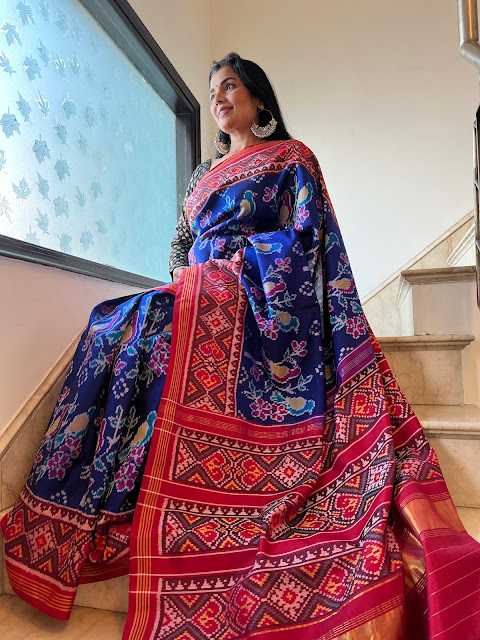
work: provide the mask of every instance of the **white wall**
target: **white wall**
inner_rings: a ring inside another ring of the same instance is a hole
[[[0,370],[0,429],[1,433],[58,359],[87,323],[91,309],[100,301],[121,296],[139,289],[68,272],[60,269],[42,266],[23,261],[0,257],[0,297],[2,306],[0,340],[1,365]]]
[[[304,141],[318,155],[340,223],[361,295],[366,294],[472,209],[472,122],[478,102],[478,79],[475,70],[461,58],[458,49],[456,3],[452,0],[346,0],[339,2],[328,0],[244,0],[240,3],[227,0],[211,0],[212,58],[219,58],[231,50],[259,63],[272,79],[292,135]]]

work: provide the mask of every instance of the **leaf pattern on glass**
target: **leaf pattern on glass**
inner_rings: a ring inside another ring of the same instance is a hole
[[[8,73],[10,77],[12,74],[17,72],[12,68],[9,58],[3,51],[3,49],[0,54],[0,68],[2,68],[2,71]]]
[[[50,55],[49,52],[45,46],[40,38],[39,39],[40,46],[36,48],[39,53],[40,58],[46,68],[49,68],[50,59]]]
[[[40,97],[36,100],[38,107],[42,114],[45,120],[49,117],[50,109],[49,102],[43,98],[39,90],[38,92]]]
[[[106,234],[107,232],[107,228],[103,220],[99,220],[95,221],[95,223],[97,225],[97,229],[100,234]]]
[[[88,106],[85,110],[85,118],[89,127],[91,127],[97,123],[97,117],[95,112],[93,108]]]
[[[49,22],[50,10],[49,10],[47,2],[41,1],[38,2],[39,9],[43,17],[44,21]]]
[[[9,214],[13,212],[8,201],[6,197],[0,195],[0,217],[4,216],[8,219],[11,224],[12,222],[11,218]]]
[[[30,81],[34,80],[37,75],[40,79],[42,78],[40,68],[37,60],[31,56],[27,56],[22,64],[25,68],[26,74]]]
[[[60,123],[57,118],[57,126],[55,126],[55,128],[57,135],[61,141],[62,143],[66,145],[67,134],[67,130],[65,126],[61,124]]]
[[[84,153],[88,152],[87,151],[88,142],[86,138],[83,136],[81,132],[79,132],[79,139],[77,140],[78,146],[79,144],[80,150]]]
[[[72,23],[71,32],[74,39],[77,43],[77,44],[81,41],[82,37],[82,33],[81,29],[77,26],[74,20],[72,18]]]
[[[0,150],[0,170],[1,172],[4,168],[6,164],[5,150]]]
[[[62,158],[59,158],[56,162],[54,167],[58,177],[60,181],[64,180],[66,175],[70,176],[70,170],[68,164],[66,160]]]
[[[25,200],[30,194],[31,190],[24,176],[19,182],[18,185],[12,182],[12,187],[17,199]]]
[[[37,223],[39,228],[44,232],[42,233],[49,235],[48,226],[49,226],[49,222],[48,215],[43,213],[37,208],[38,217],[35,219]]]
[[[49,186],[48,181],[47,179],[43,179],[41,175],[37,172],[38,181],[37,184],[39,192],[40,192],[44,199],[49,199],[48,195],[49,191]]]
[[[67,59],[68,63],[68,64],[73,75],[78,78],[80,74],[80,64],[78,59],[75,53],[74,53],[72,57]]]
[[[72,239],[72,237],[66,233],[62,233],[60,237],[60,250],[63,252],[67,253],[71,253],[71,248],[70,243]]]
[[[28,242],[38,245],[40,244],[40,240],[37,235],[36,232],[32,231],[31,227],[29,227],[29,232],[26,234],[25,239]]]
[[[16,132],[20,135],[20,127],[15,115],[9,113],[9,110],[8,113],[4,113],[0,120],[0,124],[6,137],[8,138],[12,136]]]
[[[94,244],[94,240],[92,235],[90,231],[86,229],[85,229],[82,234],[80,240],[80,242],[86,252],[89,248],[91,244]]]
[[[69,218],[69,207],[68,203],[65,199],[61,197],[57,197],[53,202],[55,211],[55,215],[58,217],[62,217],[64,214],[66,218]]]
[[[59,9],[58,8],[57,15],[57,19],[55,22],[55,24],[61,32],[63,36],[64,35],[65,35],[68,29],[68,23],[67,18],[64,12]]]
[[[85,194],[84,193],[80,191],[79,187],[77,185],[77,193],[75,197],[80,207],[85,208],[86,202]]]
[[[51,159],[50,151],[46,142],[42,140],[40,135],[38,140],[36,140],[32,148],[33,152],[34,152],[38,162],[40,164],[44,162],[45,158]]]
[[[95,201],[101,195],[103,195],[101,185],[98,181],[94,181],[93,183],[92,181],[91,189],[92,195]]]
[[[53,60],[56,69],[64,79],[66,77],[65,72],[66,74],[66,65],[63,59],[61,59],[57,54],[55,50],[54,52],[54,56]]]
[[[68,120],[70,120],[72,117],[76,117],[77,113],[76,107],[73,101],[69,98],[67,93],[67,97],[63,100],[62,105],[62,107]]]
[[[32,110],[29,104],[23,97],[20,93],[21,92],[17,91],[19,98],[19,99],[16,103],[18,106],[20,112],[24,119],[24,122],[28,122],[32,123],[29,116]]]
[[[14,45],[16,40],[21,46],[21,40],[16,25],[5,20],[1,28],[4,33],[8,46]]]
[[[95,83],[95,72],[93,68],[89,63],[85,67],[85,72],[87,79],[88,82],[93,86]]]
[[[29,6],[24,0],[20,0],[17,5],[16,9],[20,16],[23,25],[27,25],[30,22],[35,24],[34,17],[30,4]]]

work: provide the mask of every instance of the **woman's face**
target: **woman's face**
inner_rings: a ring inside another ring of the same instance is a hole
[[[258,109],[262,108],[261,101],[253,97],[231,67],[223,67],[212,76],[210,84],[211,113],[219,128],[224,132],[230,134],[247,132],[251,126]]]

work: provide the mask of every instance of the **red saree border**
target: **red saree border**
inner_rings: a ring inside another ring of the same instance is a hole
[[[260,174],[273,173],[279,173],[287,167],[293,164],[304,166],[321,186],[322,195],[326,198],[331,206],[318,163],[312,151],[300,141],[291,139],[284,141],[276,141],[245,148],[230,158],[227,164],[222,163],[204,175],[199,181],[186,201],[185,212],[186,223],[191,226],[197,214],[201,210],[212,193]]]
[[[240,285],[241,255],[236,261],[211,261],[208,267],[201,265],[185,270],[178,285],[175,303],[172,327],[172,346],[167,376],[160,404],[141,491],[139,496],[132,529],[131,546],[135,552],[131,554],[130,589],[129,612],[134,611],[134,616],[129,615],[123,636],[131,640],[145,638],[146,629],[151,620],[148,612],[156,607],[151,600],[155,581],[152,561],[157,551],[152,545],[156,537],[154,532],[160,529],[161,505],[166,498],[160,496],[164,494],[164,475],[170,460],[177,402],[184,397],[191,371],[185,364],[195,355],[192,346],[192,331],[196,327],[200,306],[205,303],[204,296],[199,295],[209,270],[221,274],[223,269],[238,289]],[[234,295],[232,304],[238,309],[233,313],[236,324],[246,310],[245,296]],[[226,386],[235,390],[236,381],[225,375]],[[238,361],[238,355],[234,340],[230,346],[231,356]],[[189,327],[182,331],[181,327]]]

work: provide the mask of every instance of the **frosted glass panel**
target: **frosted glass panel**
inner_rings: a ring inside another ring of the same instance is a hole
[[[81,3],[74,0],[55,2],[0,0],[0,234],[156,279],[169,280],[167,265],[169,248],[176,221],[176,172],[175,115],[172,111]]]

